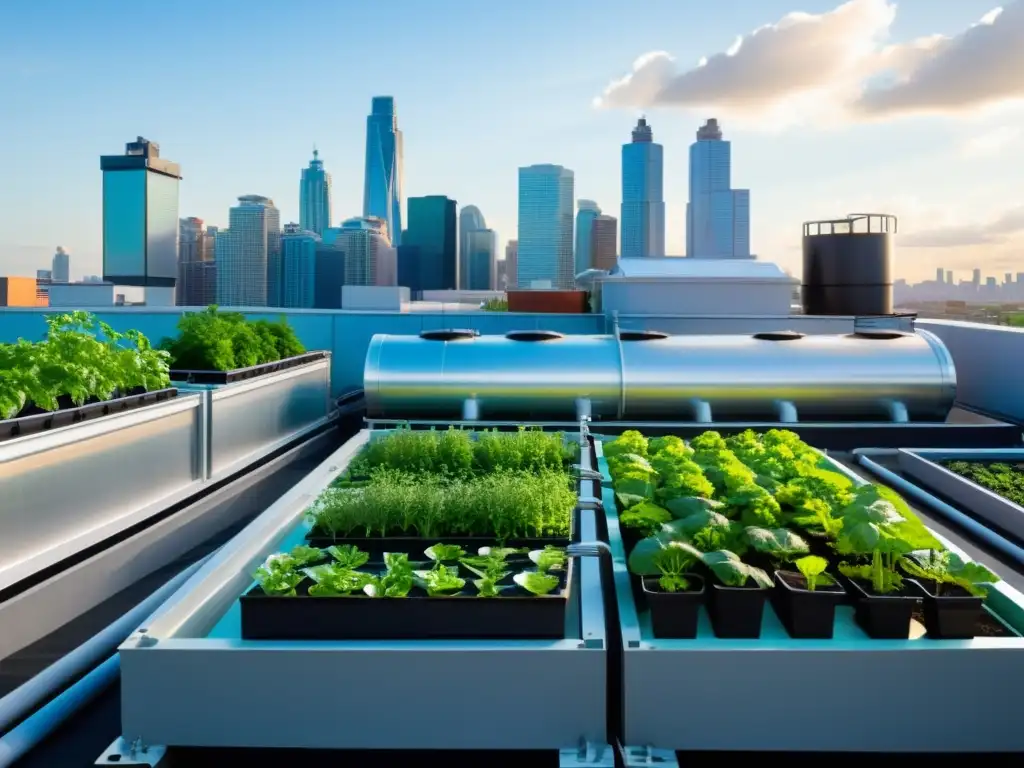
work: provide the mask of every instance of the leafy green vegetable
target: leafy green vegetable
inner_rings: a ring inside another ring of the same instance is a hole
[[[641,456],[648,456],[648,441],[639,431],[633,430],[627,430],[613,441],[604,444],[603,449],[604,455],[609,461],[612,457],[624,454],[635,454]]]
[[[309,588],[309,595],[313,597],[325,597],[349,595],[354,592],[362,591],[367,584],[372,583],[372,575],[359,572],[335,562],[334,564],[314,566],[303,571],[315,584]]]
[[[372,576],[362,589],[369,597],[378,597],[399,598],[406,597],[414,584],[414,571],[406,553],[385,553],[385,562],[386,572],[377,576]]]
[[[661,574],[659,581],[660,588],[666,592],[686,591],[689,587],[689,582],[683,574],[694,564],[695,560],[692,556],[680,548],[668,546],[661,549],[654,556],[654,565]]]
[[[292,560],[295,568],[301,568],[318,562],[324,558],[324,552],[318,548],[300,545],[293,548],[288,555]]]
[[[433,545],[425,550],[425,553],[428,558],[436,563],[448,563],[457,561],[466,554],[462,547],[455,545],[450,545],[439,543]]]
[[[987,489],[1020,506],[1024,506],[1024,474],[1021,470],[1021,465],[1003,462],[949,461],[942,464],[949,470]]]
[[[987,597],[988,590],[983,586],[996,583],[1001,579],[984,566],[973,561],[965,561],[954,553],[947,551],[939,552],[931,550],[913,552],[900,560],[899,565],[910,576],[935,582],[937,594],[941,594],[943,584],[958,586],[975,596]]]
[[[296,592],[296,587],[303,579],[303,575],[290,568],[290,562],[268,560],[265,564],[258,569],[255,575],[256,580],[265,594],[273,596],[294,596]]]
[[[763,570],[742,562],[735,553],[727,550],[722,550],[711,552],[702,552],[694,546],[684,542],[673,542],[670,546],[679,548],[688,555],[702,563],[724,586],[733,587],[745,587],[750,580],[758,587],[771,588],[773,581]]]
[[[549,593],[559,586],[559,580],[557,576],[536,571],[528,571],[515,574],[513,578],[516,584],[532,594],[539,595],[544,595]]]
[[[658,532],[664,524],[672,520],[672,516],[669,511],[650,502],[644,501],[629,508],[620,514],[620,525],[624,528],[636,530],[643,536],[649,536]]]
[[[458,576],[458,568],[453,566],[442,566],[427,570],[418,570],[414,572],[417,580],[421,587],[426,590],[429,596],[445,596],[460,592],[465,586],[465,580]]]
[[[536,564],[538,572],[545,573],[551,571],[564,571],[567,560],[567,555],[564,548],[548,545],[544,549],[531,551],[529,554],[529,559]]]
[[[326,551],[341,566],[347,568],[354,569],[358,568],[368,562],[369,558],[369,554],[360,550],[355,545],[345,545],[341,546],[331,546]]]
[[[752,548],[757,552],[768,555],[774,563],[789,562],[799,555],[808,553],[809,547],[806,541],[793,532],[783,528],[770,529],[750,526],[745,529],[745,535]]]
[[[835,579],[824,571],[828,566],[828,561],[824,558],[812,555],[810,555],[797,559],[794,564],[805,579],[808,591],[815,591],[818,586],[829,586],[835,583]]]

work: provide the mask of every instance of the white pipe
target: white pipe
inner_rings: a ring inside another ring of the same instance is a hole
[[[80,676],[88,669],[99,666],[48,704],[0,738],[0,768],[6,768],[60,725],[67,717],[100,692],[117,676],[117,654],[100,664],[100,660],[135,631],[156,616],[163,603],[189,578],[211,558],[211,554],[181,571],[122,617],[19,687],[0,699],[0,732],[4,731],[66,685],[68,681]]]

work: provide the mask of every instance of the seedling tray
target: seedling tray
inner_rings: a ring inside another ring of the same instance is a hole
[[[427,538],[415,537],[390,537],[356,538],[344,537],[334,538],[327,536],[317,535],[314,530],[306,538],[309,546],[324,549],[331,546],[352,545],[365,552],[369,553],[372,558],[379,558],[386,552],[406,552],[419,554],[432,545],[442,543],[460,546],[468,553],[475,554],[480,547],[497,545],[494,537],[457,537],[443,536]],[[516,548],[542,549],[546,546],[566,547],[571,540],[565,537],[513,538],[501,543],[501,546]]]
[[[269,363],[228,371],[203,371],[172,369],[169,374],[172,381],[196,384],[207,384],[222,385],[250,379],[296,367],[324,359],[328,353],[324,351],[315,351]]]
[[[559,586],[548,595],[533,595],[514,584],[511,574],[498,585],[503,588],[499,597],[481,598],[472,582],[475,575],[460,567],[460,576],[466,579],[466,587],[456,595],[431,597],[416,587],[405,598],[374,598],[358,593],[346,596],[310,597],[307,592],[312,583],[309,578],[298,585],[295,596],[268,596],[256,585],[240,598],[242,638],[250,640],[443,640],[468,639],[562,639],[565,632],[566,608],[570,595],[573,561],[570,557],[564,571],[551,574],[560,576]],[[526,557],[509,561],[510,570],[514,573],[533,567]],[[383,563],[374,563],[359,569],[368,572],[384,571]],[[416,568],[428,569],[431,563],[419,563]]]

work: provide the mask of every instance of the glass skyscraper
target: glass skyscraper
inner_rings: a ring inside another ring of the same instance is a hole
[[[229,229],[216,232],[217,277],[217,304],[237,307],[260,306],[280,307],[282,286],[280,213],[271,199],[256,195],[246,195],[238,198],[239,204],[229,210]]]
[[[470,205],[462,208],[459,212],[458,279],[458,288],[464,290],[469,289],[469,275],[471,269],[469,259],[469,233],[478,230],[483,230],[487,228],[485,220],[480,210],[476,206]]]
[[[697,131],[696,140],[689,148],[689,200],[687,207],[687,256],[702,258],[751,258],[750,245],[750,207],[749,190],[735,190],[731,188],[731,142],[722,140],[723,135],[716,119],[710,119]]]
[[[602,212],[596,202],[589,200],[578,200],[577,205],[578,211],[576,217],[574,276],[592,267],[592,223]]]
[[[387,223],[378,217],[356,217],[343,221],[335,243],[345,254],[344,272],[344,285],[378,286],[395,285],[397,281],[397,255],[388,237]]]
[[[300,225],[302,229],[322,237],[324,230],[330,226],[331,218],[331,175],[324,170],[323,162],[318,158],[318,150],[313,149],[313,157],[308,167],[302,170],[300,185]]]
[[[465,289],[470,290],[494,290],[495,280],[497,237],[495,232],[489,228],[467,231],[466,242],[468,272]]]
[[[315,300],[317,259],[317,247],[322,240],[316,233],[303,229],[297,224],[286,224],[282,236],[282,306],[286,308],[315,308]]]
[[[376,217],[386,222],[393,246],[401,245],[403,223],[402,215],[403,193],[403,137],[398,127],[394,98],[389,96],[380,96],[372,98],[371,113],[367,118],[367,131],[363,213],[364,217]]]
[[[51,268],[51,277],[53,283],[66,283],[70,282],[70,266],[69,255],[63,247],[58,246],[55,254],[52,259]]]
[[[574,189],[574,173],[559,165],[544,164],[519,168],[518,193],[518,233],[517,270],[513,283],[520,288],[547,288],[570,289],[574,286],[573,221]]]
[[[632,141],[622,146],[621,256],[625,258],[660,257],[665,256],[665,207],[663,195],[663,149],[661,145],[653,142],[653,133],[651,127],[644,118],[640,118],[632,133]]]
[[[457,247],[456,201],[442,195],[408,198],[408,225],[402,245],[418,246],[421,265],[419,272],[422,282],[419,290],[452,290],[459,287],[458,283],[456,253]]]

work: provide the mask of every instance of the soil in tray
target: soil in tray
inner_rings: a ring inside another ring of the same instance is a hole
[[[298,585],[295,596],[267,596],[257,584],[241,598],[241,626],[243,639],[263,640],[510,639],[563,639],[565,632],[565,615],[573,560],[568,560],[567,571],[551,573],[560,577],[560,585],[548,595],[535,596],[513,582],[513,574],[532,568],[532,562],[525,558],[514,560],[508,560],[510,575],[498,583],[502,588],[499,597],[481,598],[472,580],[478,576],[460,565],[460,576],[467,580],[464,589],[456,595],[431,597],[416,587],[405,598],[373,598],[362,594],[328,597],[310,597],[307,592],[313,581],[307,579]],[[383,564],[369,564],[358,570],[366,572],[383,572]],[[429,569],[430,563],[417,563],[416,569]]]

